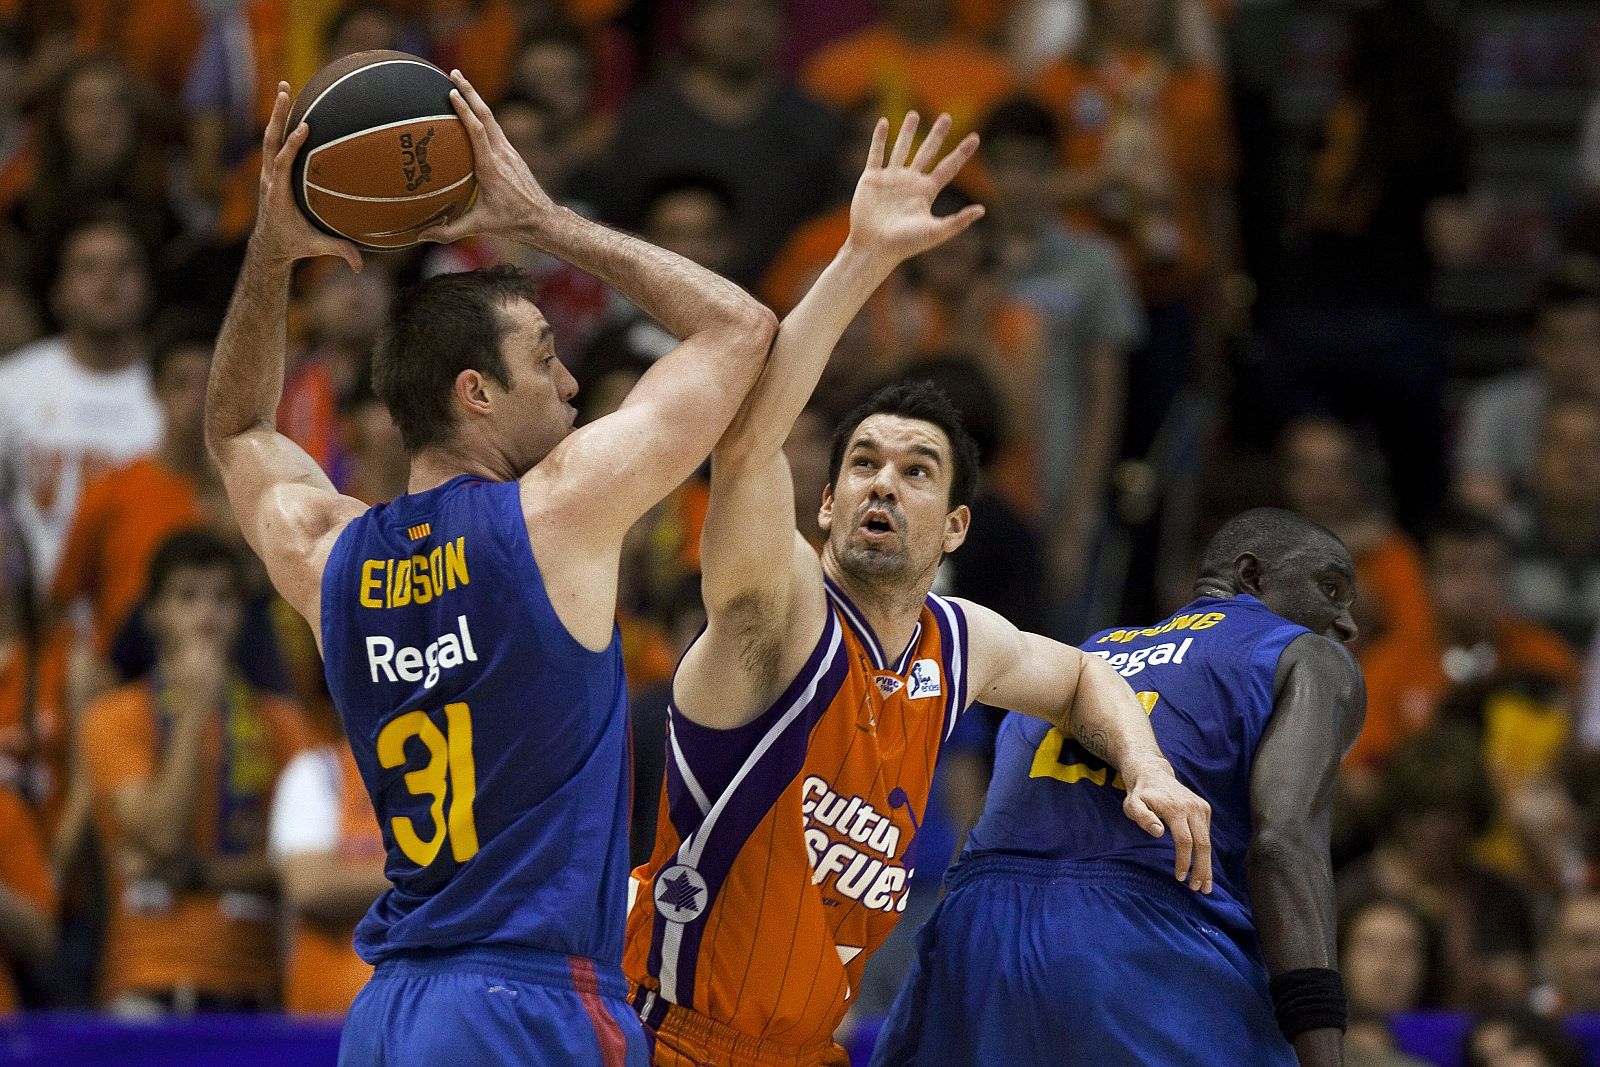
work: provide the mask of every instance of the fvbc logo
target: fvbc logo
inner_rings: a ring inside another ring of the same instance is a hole
[[[402,166],[408,192],[415,192],[418,188],[431,180],[432,169],[427,157],[428,145],[434,135],[434,127],[430,126],[421,138],[414,139],[410,131],[400,134],[400,145],[402,153]]]

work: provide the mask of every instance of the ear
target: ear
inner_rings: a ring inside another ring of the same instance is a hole
[[[818,521],[819,529],[825,534],[830,533],[833,507],[833,496],[831,482],[824,487],[822,499],[818,515]]]
[[[479,414],[488,415],[491,403],[485,378],[478,370],[468,368],[460,372],[455,380],[453,390],[455,397],[469,409]]]
[[[1234,562],[1234,586],[1240,592],[1259,597],[1261,586],[1262,568],[1258,559],[1252,553],[1242,553]]]
[[[942,541],[942,551],[947,554],[954,551],[963,544],[970,527],[970,508],[966,505],[960,505],[947,515],[945,530]]]

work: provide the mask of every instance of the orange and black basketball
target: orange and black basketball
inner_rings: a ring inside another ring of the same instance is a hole
[[[322,68],[298,94],[289,114],[288,131],[306,121],[311,131],[293,167],[294,194],[299,207],[316,227],[369,249],[397,249],[415,245],[419,230],[455,219],[470,206],[477,190],[470,139],[450,103],[451,80],[442,70],[415,56],[398,51],[376,50],[351,54]]]

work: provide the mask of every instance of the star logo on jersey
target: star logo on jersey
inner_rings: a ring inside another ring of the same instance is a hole
[[[942,692],[939,669],[936,661],[932,659],[920,659],[913,663],[909,676],[908,699],[915,699],[940,696]]]
[[[884,697],[889,697],[893,695],[903,686],[903,682],[897,676],[879,674],[873,680]]]
[[[692,921],[702,915],[707,905],[708,887],[701,873],[686,865],[678,864],[664,870],[656,881],[654,897],[658,911],[669,921],[683,923]]]

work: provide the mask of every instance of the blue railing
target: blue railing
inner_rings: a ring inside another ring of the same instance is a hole
[[[300,1021],[278,1016],[201,1016],[180,1020],[125,1022],[94,1015],[40,1014],[0,1020],[0,1067],[236,1067],[334,1067],[340,1030],[337,1023]],[[1400,1049],[1440,1067],[1462,1067],[1461,1049],[1472,1019],[1464,1014],[1436,1013],[1401,1016],[1394,1026]],[[1569,1029],[1589,1050],[1591,1063],[1600,1064],[1600,1015],[1572,1020]],[[856,1065],[865,1065],[877,1027],[875,1023],[859,1027],[849,1045]]]

